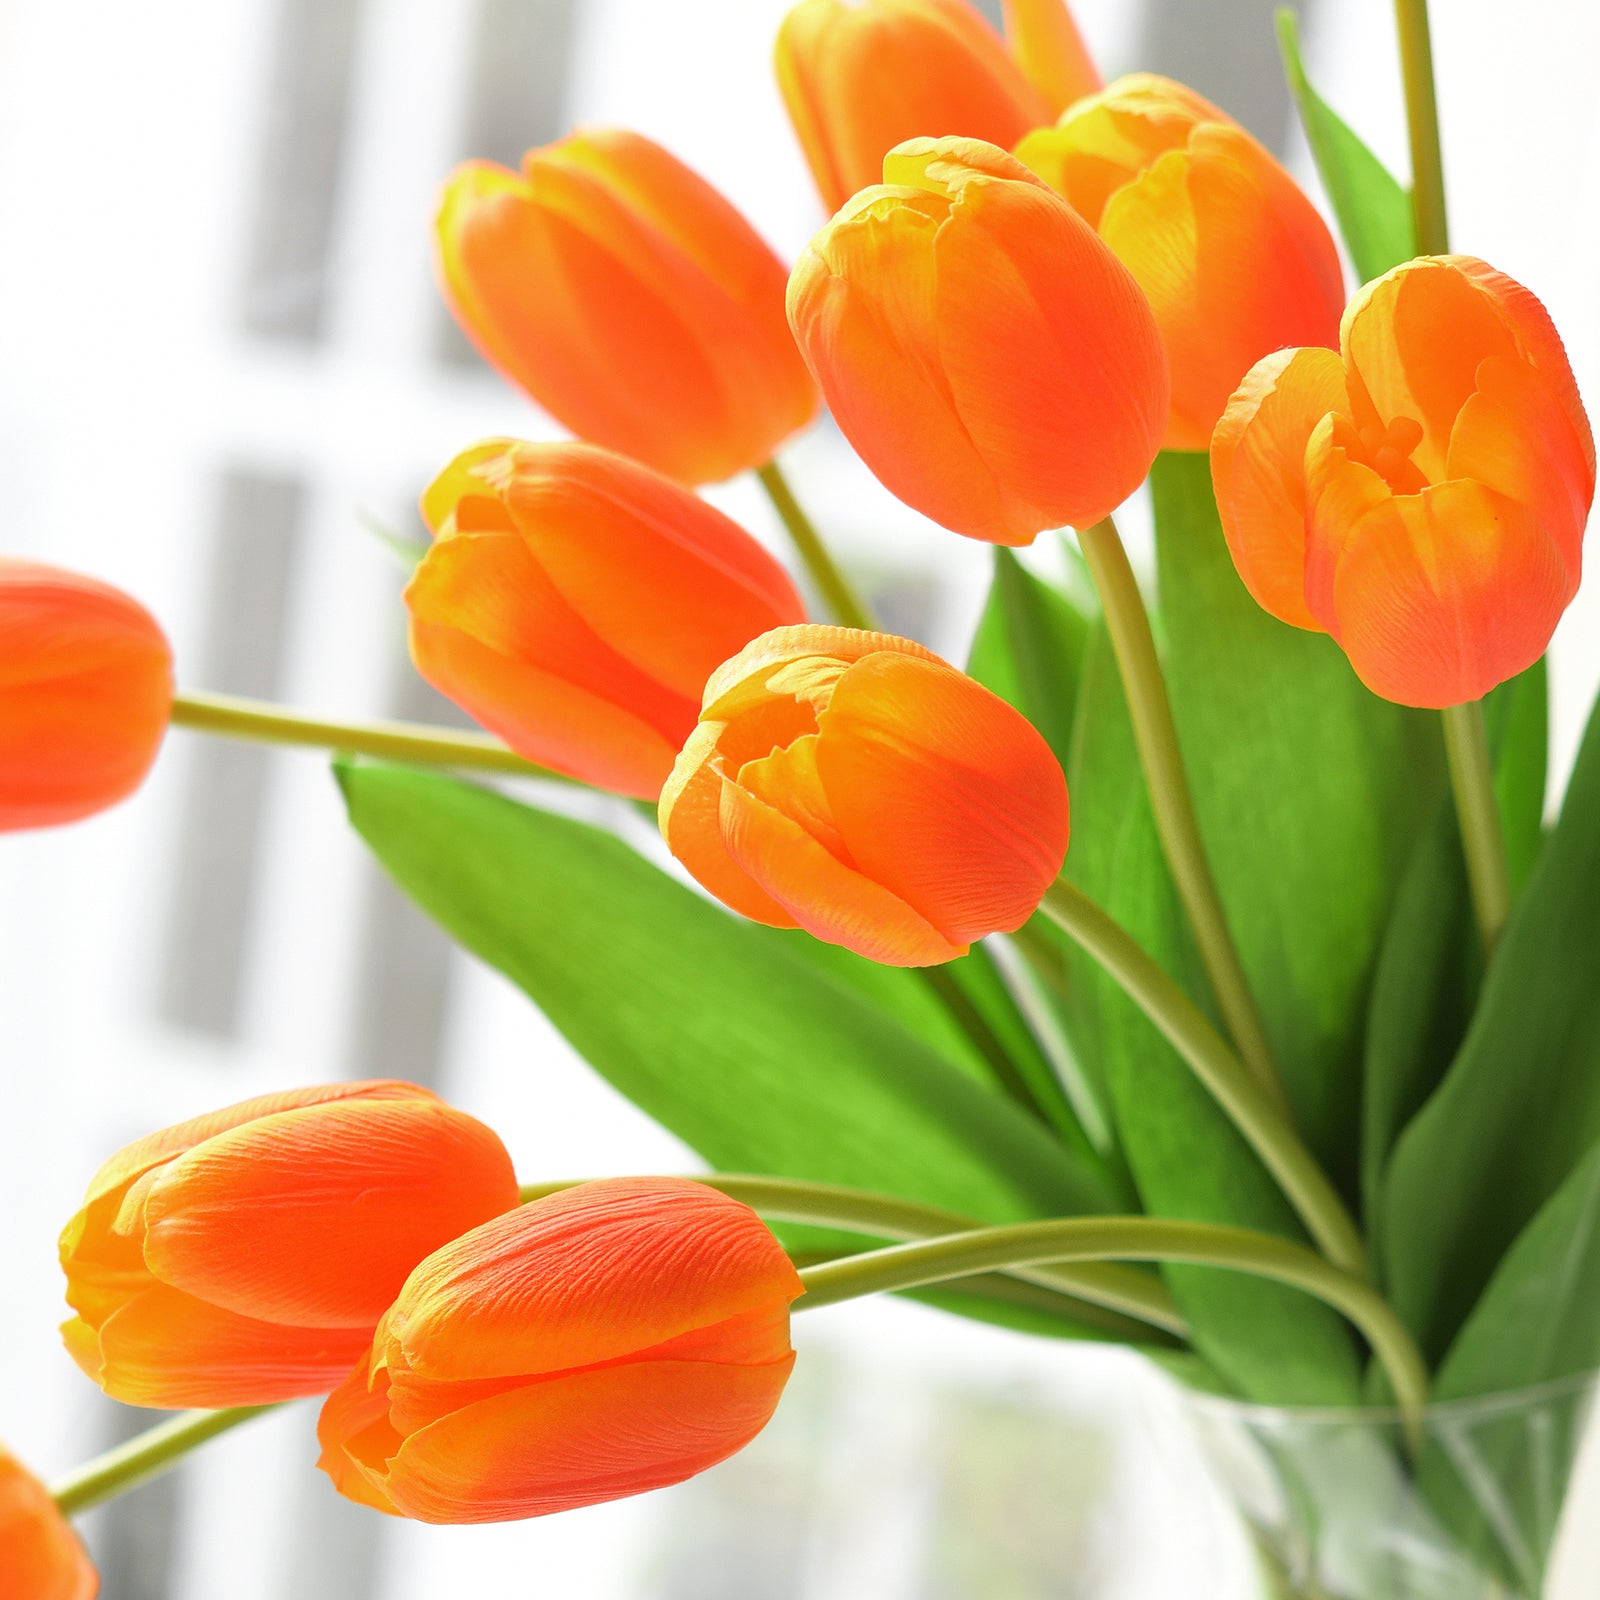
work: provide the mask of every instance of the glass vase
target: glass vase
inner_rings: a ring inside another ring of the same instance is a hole
[[[1397,1411],[1278,1409],[1192,1395],[1187,1405],[1205,1455],[1227,1497],[1238,1509],[1257,1550],[1264,1594],[1276,1600],[1541,1600],[1563,1512],[1577,1542],[1593,1538],[1600,1503],[1581,1517],[1568,1499],[1600,1502],[1589,1472],[1575,1497],[1569,1494],[1597,1378],[1587,1375],[1508,1394],[1431,1406],[1422,1414],[1419,1443],[1409,1440]],[[1574,1551],[1588,1578],[1564,1577],[1561,1594],[1600,1595],[1600,1554],[1591,1548]]]

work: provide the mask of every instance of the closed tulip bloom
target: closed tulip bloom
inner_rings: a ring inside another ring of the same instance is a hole
[[[462,453],[424,493],[422,514],[437,538],[406,588],[412,656],[421,675],[526,758],[602,788],[654,800],[696,718],[700,693],[713,668],[754,635],[805,616],[804,605],[783,568],[738,525],[686,490],[627,459],[589,445],[491,440]]]
[[[39,564],[0,557],[0,831],[52,826],[72,821],[109,807],[139,787],[155,758],[167,728],[173,694],[171,651],[160,627],[141,605],[116,589],[86,577]]]
[[[1060,766],[1037,730],[1007,703],[914,642],[881,634],[814,625],[774,630],[719,668],[707,685],[702,716],[661,796],[660,825],[670,849],[700,883],[731,908],[768,926],[797,927],[885,965],[918,966],[950,961],[987,933],[1014,930],[1026,921],[1061,868],[1068,841],[1068,795]]]
[[[775,1238],[751,1209],[695,1182],[669,1179],[606,1179],[563,1191],[487,1223],[440,1249],[414,1271],[375,1333],[369,1354],[325,1404],[318,1428],[322,1467],[345,1496],[387,1512],[433,1523],[478,1523],[531,1517],[631,1495],[680,1481],[740,1450],[770,1419],[790,1372],[789,1305],[804,1286]]]
[[[901,142],[924,136],[963,135],[1008,148],[1030,129],[1056,115],[1067,101],[1098,87],[1100,82],[1063,0],[1011,0],[1006,9],[1010,51],[980,12],[966,0],[800,0],[781,24],[775,56],[778,85],[827,210],[835,211],[855,192],[880,182],[884,156]]]
[[[1150,307],[1130,274],[1071,207],[1006,152],[969,139],[917,139],[894,149],[884,162],[884,185],[860,192],[813,240],[791,276],[790,320],[840,428],[872,471],[900,499],[950,529],[995,543],[1022,546],[1046,528],[1097,523],[1140,485],[1159,447],[1169,407],[1166,362]]]
[[[1594,440],[1560,340],[1541,303],[1522,286],[1473,257],[1418,258],[1366,286],[1344,315],[1339,352],[1302,348],[1268,355],[1250,371],[1222,417],[1211,446],[1212,472],[1224,529],[1242,581],[1265,609],[1294,626],[1330,633],[1372,691],[1400,703],[1437,709],[1475,699],[1538,660],[1579,584],[1583,534],[1595,487]]]
[[[41,1482],[0,1446],[0,1594],[11,1600],[93,1600],[99,1591],[99,1578],[81,1543]]]
[[[411,1269],[436,1246],[516,1204],[519,1192],[509,1157],[493,1132],[414,1084],[378,1081],[341,1084],[265,1096],[157,1132],[120,1151],[101,1168],[60,1240],[68,1302],[78,1315],[62,1327],[67,1348],[80,1367],[115,1399],[149,1407],[220,1407],[271,1402],[330,1390],[347,1373]]]
[[[738,212],[716,191],[663,148],[636,134],[597,128],[527,153],[520,173],[483,161],[463,165],[448,179],[437,221],[437,260],[446,296],[459,323],[489,361],[575,435],[626,454],[686,484],[718,481],[769,461],[781,442],[814,417],[818,399],[783,320],[784,265]]]
[[[1171,411],[1164,442],[1167,449],[1202,450],[1241,376],[1261,357],[1284,346],[1336,345],[1344,295],[1336,246],[1320,214],[1274,157],[1226,114],[1178,82],[1137,73],[1070,107],[1055,126],[1033,131],[1017,145],[1016,156],[1075,207],[1131,272],[1150,302],[1166,349],[1171,375]]]

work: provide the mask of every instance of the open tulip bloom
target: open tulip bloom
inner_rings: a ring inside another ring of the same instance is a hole
[[[499,1135],[420,1087],[387,1081],[294,1090],[195,1114],[110,1156],[61,1236],[72,1359],[113,1398],[201,1409],[49,1490],[0,1452],[0,1591],[76,1600],[96,1581],[64,1519],[269,1403],[322,1394],[321,1465],[340,1493],[376,1511],[438,1523],[536,1516],[670,1485],[741,1449],[772,1416],[794,1363],[790,1314],[869,1293],[930,1290],[946,1312],[1144,1351],[1203,1391],[1362,1418],[1357,1469],[1306,1467],[1311,1519],[1382,1520],[1357,1480],[1376,1472],[1422,1509],[1430,1549],[1498,1595],[1534,1596],[1550,1545],[1575,1446],[1570,1426],[1470,1461],[1430,1440],[1434,1405],[1564,1392],[1600,1366],[1600,730],[1592,725],[1559,805],[1546,798],[1547,645],[1578,588],[1596,473],[1592,430],[1558,331],[1533,291],[1447,243],[1424,9],[1398,4],[1416,173],[1410,198],[1309,87],[1285,22],[1290,79],[1359,278],[1349,297],[1330,227],[1281,165],[1222,109],[1166,77],[1101,78],[1061,0],[1012,0],[1003,39],[965,0],[799,0],[776,42],[780,91],[831,216],[788,269],[726,200],[663,148],[630,132],[586,129],[507,168],[472,161],[445,185],[436,252],[447,301],[487,358],[577,439],[464,441],[421,499],[429,541],[404,592],[414,666],[486,731],[332,722],[286,708],[173,689],[168,642],[141,605],[89,577],[0,561],[0,830],[62,825],[127,798],[176,726],[330,748],[352,829],[419,906],[539,1005],[593,1067],[726,1173],[519,1185]],[[820,397],[882,486],[945,530],[993,545],[993,584],[968,653],[886,632],[772,460]],[[699,497],[694,487],[754,469],[804,571]],[[548,786],[581,784],[654,807],[664,846],[567,815]],[[1146,482],[1155,508],[1155,585],[1140,586],[1112,514]],[[1332,1566],[1305,1593],[1376,1600]],[[802,1266],[785,1247],[828,1239]]]

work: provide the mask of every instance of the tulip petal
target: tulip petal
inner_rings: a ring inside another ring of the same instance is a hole
[[[239,1315],[300,1326],[371,1330],[420,1259],[451,1238],[518,1204],[518,1184],[508,1153],[492,1130],[441,1102],[358,1102],[278,1113],[218,1135],[186,1153],[156,1173],[144,1203],[144,1258],[159,1280]]]
[[[430,532],[438,536],[452,519],[461,524],[464,531],[484,531],[497,525],[503,529],[511,528],[509,515],[500,509],[486,470],[517,447],[518,441],[507,437],[497,437],[482,441],[457,455],[431,482],[420,497],[420,508],[423,519]],[[461,508],[465,505],[477,508],[463,515]]]
[[[941,659],[916,642],[883,633],[823,624],[810,623],[776,628],[755,639],[713,673],[706,685],[702,716],[729,722],[769,697],[768,684],[778,670],[812,656],[847,663],[887,650],[934,661]]]
[[[370,1352],[328,1397],[319,1414],[317,1430],[320,1453],[317,1464],[342,1496],[390,1515],[400,1514],[388,1495],[385,1483],[386,1463],[399,1449],[402,1437],[389,1421],[387,1386],[381,1383],[375,1388],[370,1384]]]
[[[1262,359],[1252,368],[1223,413],[1211,440],[1211,469],[1220,518],[1236,568],[1254,600],[1275,617],[1297,628],[1325,631],[1307,605],[1305,595],[1305,455],[1311,433],[1326,415],[1345,404],[1343,365],[1337,353],[1320,347],[1279,351]]]
[[[852,866],[848,851],[834,821],[818,767],[819,735],[811,734],[797,739],[765,758],[747,762],[739,768],[736,779],[738,786],[791,819],[837,859]]]
[[[1006,42],[1011,54],[1030,83],[1039,91],[1052,115],[1058,115],[1069,105],[1101,88],[1102,79],[1065,0],[1002,0]]]
[[[545,1373],[619,1359],[683,1334],[797,1297],[803,1286],[780,1245],[750,1209],[691,1179],[603,1179],[554,1194],[484,1224],[434,1252],[415,1269],[388,1318],[391,1340],[402,1350],[407,1368],[422,1379],[475,1381]]]
[[[43,1484],[6,1451],[0,1448],[0,1593],[12,1600],[93,1600],[99,1590],[99,1578],[82,1545]]]
[[[1063,864],[1069,834],[1066,780],[1044,740],[1025,718],[971,679],[942,664],[882,653],[861,661],[844,677],[821,718],[816,760],[827,802],[851,861],[865,874],[911,906],[954,944],[963,945],[990,932],[1015,930],[1031,915]]]
[[[967,952],[967,944],[952,940],[892,891],[838,860],[796,823],[731,780],[724,785],[720,824],[731,857],[809,933],[886,965],[917,966],[942,963]]]
[[[543,1380],[468,1406],[406,1438],[388,1465],[386,1488],[393,1505],[405,1516],[433,1523],[481,1523],[542,1515],[659,1488],[685,1479],[736,1452],[760,1431],[775,1409],[793,1364],[793,1356],[764,1365],[738,1366],[666,1361],[634,1362]]]

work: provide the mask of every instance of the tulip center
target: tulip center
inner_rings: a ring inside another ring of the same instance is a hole
[[[1362,426],[1359,431],[1361,446],[1367,464],[1384,479],[1396,494],[1419,494],[1429,481],[1411,458],[1424,436],[1424,429],[1416,419],[1402,415],[1390,419],[1386,425],[1374,422]]]

